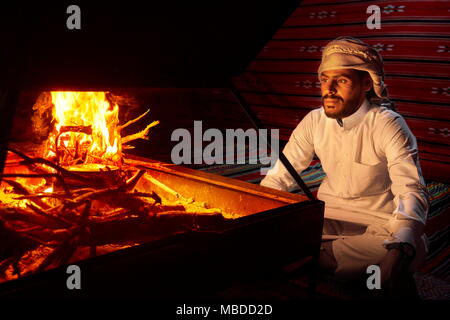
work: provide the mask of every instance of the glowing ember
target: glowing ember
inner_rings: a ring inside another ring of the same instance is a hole
[[[51,92],[51,97],[54,108],[52,109],[54,124],[54,128],[44,145],[43,156],[48,159],[55,159],[57,163],[66,166],[93,163],[108,163],[117,164],[121,158],[121,136],[118,128],[119,124],[119,106],[116,104],[111,104],[107,100],[104,92]]]
[[[46,189],[42,192],[47,193],[52,193],[53,191],[53,187],[50,187]]]

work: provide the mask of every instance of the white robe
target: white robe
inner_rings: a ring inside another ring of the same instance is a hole
[[[307,114],[293,132],[283,152],[297,171],[301,172],[308,167],[315,153],[320,160],[326,176],[318,191],[318,199],[325,201],[325,218],[375,227],[386,227],[382,246],[390,242],[409,242],[417,249],[423,249],[423,227],[425,223],[429,206],[428,197],[418,158],[417,142],[405,121],[400,115],[389,109],[371,105],[366,99],[359,109],[352,115],[343,119],[343,127],[339,125],[335,119],[328,118],[325,114],[323,108],[316,109]],[[290,191],[298,186],[279,160],[262,181],[261,185],[279,190]]]

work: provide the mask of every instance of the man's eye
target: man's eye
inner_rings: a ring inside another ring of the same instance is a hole
[[[327,82],[327,79],[321,79],[322,84],[323,83]]]
[[[339,78],[338,83],[345,83],[348,81],[345,79],[340,79]]]

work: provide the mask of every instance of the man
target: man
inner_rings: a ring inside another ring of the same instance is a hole
[[[315,154],[319,158],[326,176],[318,191],[318,199],[325,201],[324,241],[322,245],[319,264],[339,279],[352,279],[367,276],[366,272],[368,265],[380,265],[382,285],[388,284],[405,273],[405,265],[412,273],[423,259],[426,252],[423,231],[429,205],[427,193],[419,164],[416,140],[402,117],[383,105],[387,101],[387,92],[384,82],[383,61],[378,52],[358,39],[347,37],[341,37],[330,42],[324,49],[318,73],[320,81],[323,106],[308,113],[293,132],[283,151],[298,173],[308,167]],[[262,181],[261,185],[285,191],[295,187],[293,178],[278,160],[275,166]]]

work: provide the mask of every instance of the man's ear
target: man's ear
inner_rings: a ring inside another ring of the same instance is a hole
[[[373,83],[372,79],[369,74],[370,73],[367,73],[364,75],[363,84],[364,91],[368,92],[369,91],[373,88]]]

